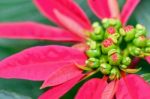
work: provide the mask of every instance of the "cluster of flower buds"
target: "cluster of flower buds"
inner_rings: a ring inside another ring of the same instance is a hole
[[[110,80],[117,79],[119,79],[121,76],[121,71],[123,71],[129,73],[134,73],[138,71],[140,69],[133,70],[128,67],[131,63],[133,57],[138,57],[143,58],[148,55],[150,54],[150,41],[147,37],[146,39],[146,29],[143,25],[137,24],[136,27],[130,25],[124,26],[123,27],[121,23],[119,20],[115,19],[103,19],[102,21],[102,25],[101,25],[97,22],[96,21],[93,25],[93,31],[94,32],[90,33],[89,39],[87,40],[87,44],[89,47],[86,51],[86,56],[87,54],[88,58],[86,62],[86,67],[87,67],[93,70],[99,70],[102,74],[107,75],[108,75]]]

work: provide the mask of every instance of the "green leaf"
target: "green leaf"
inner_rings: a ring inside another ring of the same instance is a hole
[[[141,0],[141,2],[137,8],[135,12],[135,16],[137,21],[139,22],[137,23],[140,23],[147,27],[148,32],[149,32],[148,36],[150,36],[150,12],[149,8],[150,4],[149,6],[150,2],[150,0]]]
[[[5,91],[11,92],[25,96],[31,97],[33,99],[37,99],[38,96],[43,93],[43,90],[40,90],[40,87],[42,83],[40,82],[36,82],[24,80],[8,79],[10,80],[6,79],[0,79],[0,90],[4,90]],[[4,98],[0,98],[1,99],[6,99]],[[16,97],[15,99],[17,99]],[[21,97],[20,99],[22,99]],[[0,92],[1,94],[1,91]]]
[[[148,82],[150,83],[150,73],[147,73],[145,74],[140,75]]]
[[[7,91],[3,90],[0,90],[0,99],[33,99],[30,97],[26,96],[12,92]]]
[[[49,21],[45,18],[43,18],[43,17],[35,7],[32,2],[32,0],[12,0],[14,1],[10,0],[0,0],[0,13],[1,11],[0,20],[1,22],[10,21],[35,21],[47,23]]]
[[[1,0],[0,3],[0,10],[1,14],[0,18],[0,22],[11,21],[36,21],[49,24],[53,24],[45,18],[40,13],[37,9],[32,2],[32,0],[12,0],[14,1],[10,0],[3,0],[3,1]],[[87,14],[91,19],[95,19],[96,18],[94,14],[92,13],[87,4],[87,1],[83,0],[76,0],[76,2],[80,4],[80,6],[84,9]]]
[[[141,60],[139,61],[141,62],[139,62],[137,67],[135,68],[142,68],[138,73],[138,74],[142,74],[149,73],[150,71],[150,65],[143,59]]]

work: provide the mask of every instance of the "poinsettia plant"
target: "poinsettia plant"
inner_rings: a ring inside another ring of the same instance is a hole
[[[41,87],[42,88],[51,87],[50,89],[39,97],[39,99],[59,99],[74,86],[81,81],[87,79],[91,76],[97,73],[100,73],[99,78],[93,78],[87,81],[79,90],[74,99],[140,99],[149,99],[150,95],[150,85],[142,78],[136,74],[132,74],[138,72],[141,68],[136,68],[137,65],[140,59],[144,59],[150,64],[150,40],[146,36],[147,31],[143,25],[139,24],[135,26],[130,25],[126,25],[127,22],[130,16],[140,1],[141,0],[126,0],[121,12],[119,9],[117,0],[87,0],[89,6],[94,13],[101,21],[94,22],[92,24],[82,9],[78,5],[75,1],[71,0],[33,0],[34,3],[43,15],[58,25],[58,27],[50,26],[35,22],[22,22],[4,23],[0,23],[0,38],[21,39],[31,39],[46,40],[68,42],[72,42],[75,44],[71,47],[61,46],[56,45],[40,46],[30,48],[13,55],[5,59],[0,62],[0,78],[11,78],[24,79],[36,81],[45,81]]]

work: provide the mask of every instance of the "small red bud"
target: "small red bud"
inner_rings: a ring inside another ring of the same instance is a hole
[[[112,34],[116,33],[116,31],[114,27],[111,27],[107,28],[106,32],[107,30],[107,33]]]
[[[105,54],[107,54],[111,49],[115,49],[116,47],[116,46],[111,38],[109,38],[105,39],[102,43],[102,52]]]
[[[110,55],[108,59],[110,64],[113,65],[119,65],[122,59],[121,55],[117,53],[112,53],[114,54]]]
[[[100,65],[99,59],[94,58],[90,58],[86,61],[86,65],[92,68],[98,68]]]
[[[113,40],[110,38],[106,39],[102,42],[102,43],[104,47],[108,47],[112,45],[113,45]]]
[[[130,25],[127,26],[123,28],[125,31],[126,32],[130,32],[134,27]]]
[[[126,25],[123,29],[125,33],[120,33],[123,34],[124,34],[125,38],[124,36],[125,41],[130,41],[134,39],[135,35],[135,30],[133,26],[129,25],[127,27]],[[123,32],[122,30],[121,32]]]

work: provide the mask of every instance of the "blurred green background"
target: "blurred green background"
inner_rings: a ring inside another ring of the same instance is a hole
[[[39,22],[44,24],[55,25],[52,23],[41,15],[32,2],[32,0],[0,0],[0,22],[5,22],[24,21],[34,21]],[[36,82],[21,80],[17,80],[11,79],[13,80],[0,79],[0,99],[37,99],[37,98],[40,94],[44,92],[44,90],[40,90],[39,88],[42,82]],[[18,52],[26,48],[27,48],[38,45],[60,44],[71,45],[69,44],[58,42],[56,43],[48,41],[25,40],[16,40],[0,39],[0,60],[8,56]],[[148,34],[150,37],[150,9],[149,11],[150,0],[141,0],[141,2],[133,14],[128,23],[134,25],[137,23],[141,23],[146,26],[149,33]],[[86,0],[75,0],[84,10],[92,21],[98,21],[98,18],[96,18],[87,5],[87,4]],[[148,73],[150,70],[150,65],[143,61],[141,61],[139,65],[143,67],[142,71],[138,74],[141,74],[146,80],[150,82],[150,73]],[[77,86],[72,89],[69,93],[65,95],[62,99],[72,99],[78,88],[81,84],[78,84]],[[118,0],[121,8],[125,0]]]

